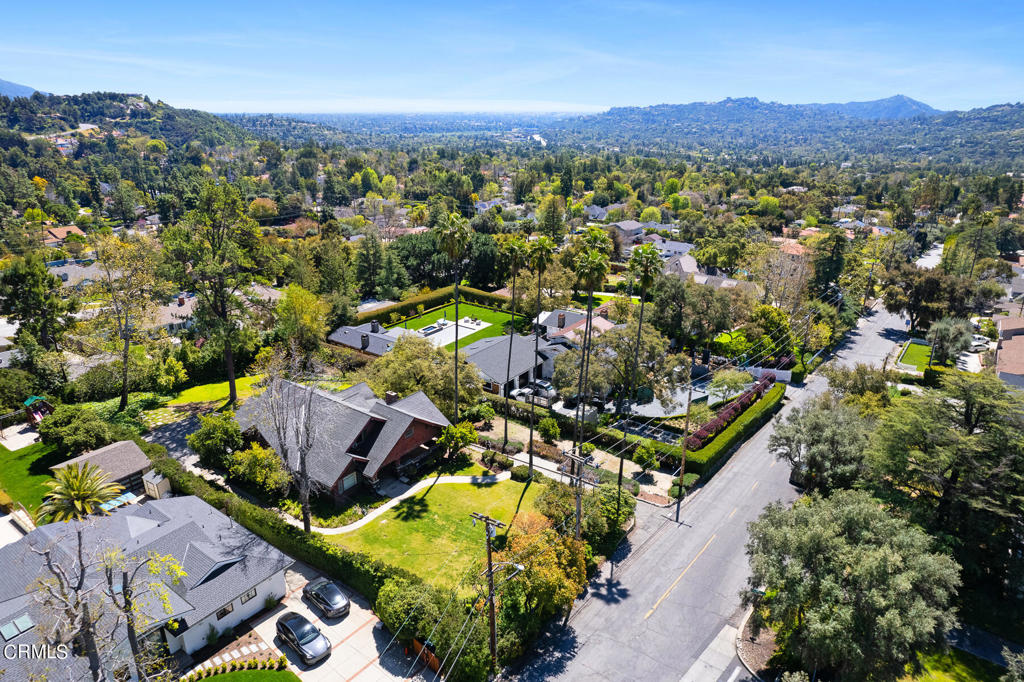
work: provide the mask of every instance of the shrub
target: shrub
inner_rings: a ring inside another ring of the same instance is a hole
[[[409,298],[393,305],[362,313],[356,315],[353,324],[358,325],[375,319],[382,322],[389,319],[393,315],[402,318],[417,314],[454,302],[453,295],[455,286],[449,286]],[[469,287],[459,286],[460,302],[466,302],[492,308],[501,309],[507,306],[509,302],[508,298]]]
[[[198,454],[201,465],[208,467],[225,468],[229,449],[233,451],[242,449],[244,442],[240,429],[231,412],[227,411],[222,413],[213,413],[200,416],[200,427],[186,438],[188,446]]]
[[[111,443],[118,439],[130,436],[123,429],[115,427],[101,419],[94,409],[78,405],[59,405],[52,414],[46,417],[39,423],[38,430],[42,442],[56,447],[57,451],[66,456],[74,456],[93,450]]]
[[[291,476],[281,458],[270,448],[264,447],[257,443],[253,443],[249,448],[233,452],[226,457],[226,463],[230,477],[241,481],[252,486],[266,495],[275,496],[285,493],[291,480]]]
[[[522,482],[528,481],[530,477],[529,466],[525,465],[517,465],[512,468],[511,475],[512,480]]]
[[[559,438],[561,434],[559,426],[556,420],[550,417],[547,417],[539,421],[537,428],[538,433],[545,442],[552,443]]]
[[[785,384],[777,384],[730,425],[712,440],[702,442],[701,446],[693,448],[687,455],[686,469],[701,476],[707,474],[722,456],[767,421],[780,405],[785,392]],[[695,440],[695,436],[687,440],[688,448]]]

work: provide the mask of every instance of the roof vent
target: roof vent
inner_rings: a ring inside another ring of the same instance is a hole
[[[385,402],[388,406],[394,403],[399,400],[399,395],[393,391],[386,391],[385,394]]]

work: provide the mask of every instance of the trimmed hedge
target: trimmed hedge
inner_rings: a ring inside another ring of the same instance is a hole
[[[688,453],[686,464],[686,473],[694,473],[704,476],[712,470],[720,458],[768,421],[779,407],[785,392],[785,384],[777,383],[774,387],[767,391],[761,399],[755,403],[718,435],[701,449]]]
[[[503,445],[503,439],[489,437],[478,435],[477,440],[478,444],[486,449],[509,455],[516,454],[525,450],[525,444],[519,441],[509,440],[507,446]]]
[[[375,601],[380,588],[388,578],[399,577],[418,583],[423,582],[415,575],[364,554],[349,551],[334,545],[318,534],[307,534],[301,529],[286,523],[273,511],[252,504],[232,493],[218,490],[204,479],[184,469],[178,461],[164,454],[148,452],[156,471],[169,479],[176,493],[196,496],[218,509],[255,534],[284,552],[346,583],[371,601]]]
[[[407,318],[418,314],[418,306],[422,305],[425,311],[446,305],[454,299],[454,284],[428,293],[418,295],[386,307],[360,313],[356,315],[352,324],[357,325],[376,319],[383,324],[389,323],[392,315],[396,314],[402,318]],[[502,296],[469,287],[459,286],[460,301],[503,310],[509,305],[510,299]]]

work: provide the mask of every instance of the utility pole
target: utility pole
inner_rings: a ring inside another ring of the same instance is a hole
[[[686,458],[687,454],[687,440],[689,436],[689,430],[691,409],[692,389],[692,380],[693,360],[691,359],[687,374],[687,410],[684,425],[684,432],[679,475],[679,487],[675,512],[675,521],[679,523],[681,502],[685,493],[684,479]]]
[[[492,558],[492,540],[498,528],[503,528],[507,525],[479,512],[473,512],[469,515],[474,519],[474,524],[479,520],[485,524],[486,545],[487,553],[487,566],[490,638],[489,639],[492,671],[497,669],[496,630],[496,619],[494,585],[494,570]]]
[[[584,457],[571,451],[564,451],[563,454],[571,463],[570,473],[574,478],[573,484],[575,488],[576,515],[575,526],[575,539],[581,540],[581,532],[582,500],[582,486],[584,467]]]

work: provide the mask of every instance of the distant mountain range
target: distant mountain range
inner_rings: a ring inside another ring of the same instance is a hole
[[[541,132],[550,144],[635,151],[647,153],[706,152],[776,157],[781,161],[788,159],[846,160],[869,154],[888,159],[973,164],[1001,170],[1019,170],[1024,161],[1024,104],[1005,104],[959,112],[940,112],[912,99],[900,96],[872,102],[787,105],[750,98],[730,98],[717,102],[613,108],[603,113],[580,116],[556,122]]]
[[[924,103],[903,95],[896,95],[888,98],[870,101],[820,104],[810,104],[805,106],[821,108],[819,109],[861,119],[897,119],[910,118],[918,116],[930,116],[945,113]]]
[[[36,88],[0,79],[0,95],[6,96],[10,98],[19,97],[30,97],[33,93],[37,92]],[[43,91],[38,91],[44,94],[50,94]]]

